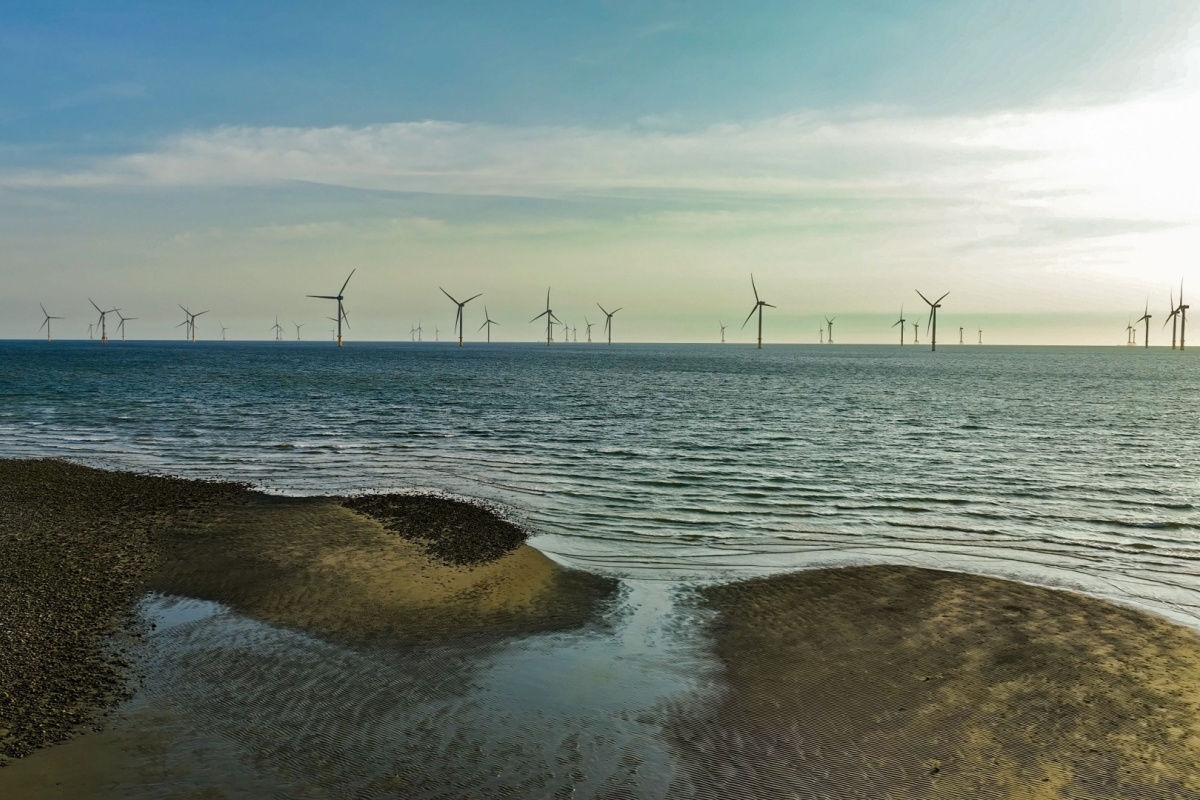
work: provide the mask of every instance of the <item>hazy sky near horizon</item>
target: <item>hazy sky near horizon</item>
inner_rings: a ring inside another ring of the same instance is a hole
[[[0,3],[0,338],[36,337],[41,303],[62,317],[55,334],[78,338],[94,317],[87,299],[123,308],[135,338],[180,338],[178,304],[210,309],[199,335],[266,339],[275,317],[306,323],[306,338],[328,337],[325,305],[303,295],[332,292],[357,268],[346,297],[355,339],[404,339],[415,322],[449,331],[455,309],[437,289],[484,296],[467,307],[468,338],[477,338],[486,303],[500,339],[535,341],[547,285],[559,317],[580,327],[601,317],[596,302],[619,307],[618,340],[712,341],[722,320],[732,341],[750,341],[750,272],[768,302],[767,341],[815,342],[820,318],[835,315],[838,342],[892,341],[901,302],[909,319],[924,315],[914,289],[948,296],[941,325],[983,329],[990,342],[1120,344],[1126,319],[1151,300],[1151,343],[1170,342],[1159,326],[1181,277],[1200,293],[1200,153],[1200,4],[1193,2],[765,2],[753,4],[652,2],[366,3],[336,8],[316,3]]]

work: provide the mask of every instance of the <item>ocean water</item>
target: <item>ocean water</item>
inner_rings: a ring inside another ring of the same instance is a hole
[[[331,343],[31,342],[0,342],[0,457],[55,456],[99,466],[248,481],[280,494],[311,494],[408,489],[441,491],[497,502],[535,533],[532,543],[562,563],[639,580],[709,581],[813,566],[889,562],[963,570],[1088,591],[1200,626],[1200,366],[1193,352],[1135,348],[1058,348],[842,346],[636,345],[412,344]]]

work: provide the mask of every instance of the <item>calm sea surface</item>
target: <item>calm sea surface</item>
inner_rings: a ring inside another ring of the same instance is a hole
[[[90,342],[0,342],[0,457],[57,456],[99,466],[250,481],[274,492],[305,494],[404,489],[439,490],[498,502],[538,534],[532,543],[564,563],[637,579],[715,579],[819,565],[891,562],[960,569],[1088,590],[1200,626],[1200,355],[1158,349],[1040,348],[845,346],[743,346],[398,344],[262,343],[100,343]]]

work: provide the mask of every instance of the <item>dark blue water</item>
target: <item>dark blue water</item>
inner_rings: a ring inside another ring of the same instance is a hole
[[[1039,348],[846,346],[584,345],[351,344],[339,350],[328,343],[197,343],[0,342],[0,456],[61,456],[96,465],[250,481],[286,494],[432,488],[498,501],[538,534],[533,543],[565,563],[638,578],[708,579],[816,565],[889,561],[962,569],[1086,590],[1141,605],[1196,625],[1200,620],[1200,363],[1194,353],[1142,348]]]

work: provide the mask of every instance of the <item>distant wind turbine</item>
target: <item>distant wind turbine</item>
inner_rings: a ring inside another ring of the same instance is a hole
[[[919,344],[918,338],[919,324],[919,317],[918,320],[912,324],[914,328],[913,344]]]
[[[937,301],[929,301],[918,289],[917,293],[931,307],[931,315],[927,323],[927,334],[932,328],[931,350],[936,352],[936,344],[937,322],[936,324],[937,309],[941,307],[941,301],[950,293],[948,292],[939,297]]]
[[[229,328],[223,325],[223,321],[221,324],[220,322],[222,341],[226,341],[226,332]]]
[[[833,343],[834,341],[832,335],[832,324],[836,319],[836,315],[833,319],[826,317],[825,316],[825,320],[828,327],[828,334],[827,343]]]
[[[275,323],[269,330],[274,332],[275,336],[275,341],[282,341],[282,335],[283,329],[280,325],[278,321],[277,315]]]
[[[764,307],[776,308],[776,307],[761,300],[757,294],[756,286],[753,279],[753,275],[751,274],[752,287],[756,300],[756,304],[744,322],[742,328],[743,329],[756,312],[758,313],[758,349],[762,348],[762,311]]]
[[[337,327],[337,343],[340,348],[342,345],[342,324],[344,320],[348,329],[349,327],[348,317],[343,307],[344,291],[349,282],[356,270],[353,268],[337,295],[333,296],[307,295],[311,298],[324,299],[332,299],[337,301],[337,315],[336,319]]]
[[[292,323],[296,329],[296,338],[299,342],[301,339],[300,333],[301,329],[306,323],[296,324],[293,319]]]
[[[107,311],[101,310],[89,297],[89,301],[100,314],[98,323],[101,333],[101,339],[102,343],[107,343],[108,341],[106,333],[106,315],[109,313],[115,313],[120,309],[111,309]]]
[[[982,345],[982,329],[978,329],[978,344]]]
[[[135,320],[138,318],[127,318],[122,316],[119,310],[115,310],[119,319],[118,331],[120,332],[121,340],[124,342],[126,338],[125,323],[128,321]]]
[[[1131,315],[1127,320],[1127,325],[1126,329],[1127,333],[1127,346],[1135,344],[1134,338],[1135,328],[1133,327]]]
[[[546,310],[533,318],[530,323],[534,322],[543,317],[546,317],[547,325],[547,346],[553,343],[553,324],[560,322],[550,307],[550,288],[548,287],[546,303]]]
[[[423,334],[422,322],[420,319],[415,329],[417,336],[417,341],[420,342],[422,341],[422,332]]]
[[[459,347],[463,346],[463,332],[464,306],[472,300],[480,296],[480,294],[471,297],[464,301],[460,302],[453,297],[443,288],[439,287],[444,294],[456,304],[457,308],[455,322],[458,332]]]
[[[725,343],[725,331],[727,327],[719,320],[720,330],[720,339],[721,343]]]
[[[901,334],[900,345],[904,346],[904,336],[906,320],[903,315],[903,303],[902,305],[899,320],[890,327],[896,328],[899,325]]]
[[[490,343],[490,334],[491,326],[499,323],[491,320],[486,305],[485,306],[485,322],[481,325],[480,330],[482,330],[485,326],[487,329],[487,342]]]
[[[824,345],[825,339],[825,329],[823,326],[819,328],[819,343]]]
[[[1148,349],[1149,331],[1149,324],[1152,317],[1148,311],[1148,298],[1143,316],[1136,321],[1135,324],[1142,322],[1145,322],[1145,330],[1144,347]]]
[[[88,336],[89,340],[94,339],[93,332],[94,328],[94,324],[89,323],[88,328]]]
[[[46,330],[46,337],[48,342],[51,341],[51,332],[50,321],[56,319],[64,319],[64,317],[49,315],[43,305],[39,303],[45,319],[41,326],[39,326],[39,330],[44,327]],[[90,325],[89,327],[89,338],[90,336]]]
[[[591,330],[595,324],[589,322],[585,315],[586,335],[588,344],[592,342],[591,334]]]
[[[185,321],[174,327],[185,326],[185,341],[195,342],[195,321],[196,317],[208,312],[207,310],[193,314],[187,308],[180,305],[179,307],[183,310],[186,316]]]
[[[1176,350],[1178,315],[1178,308],[1175,304],[1172,288],[1170,296],[1170,312],[1164,322],[1163,326],[1164,330],[1167,323],[1172,323],[1172,331],[1171,348]]]
[[[1179,305],[1177,306],[1180,316],[1180,325],[1179,348],[1182,352],[1184,348],[1186,324],[1186,313],[1190,306],[1184,303],[1183,296],[1183,282],[1181,278],[1180,294]]]
[[[963,337],[964,327],[960,325],[960,345],[963,344]]]
[[[439,328],[435,325],[435,342],[440,341],[439,336],[440,336],[440,332]]]
[[[605,330],[607,334],[607,343],[611,345],[612,333],[612,317],[624,307],[617,308],[612,312],[608,312],[601,306],[597,303],[598,306],[602,312],[606,315],[605,326]]]

